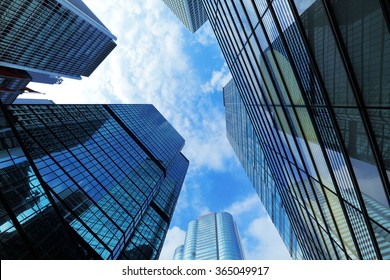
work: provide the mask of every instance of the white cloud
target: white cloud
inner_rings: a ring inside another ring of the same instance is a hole
[[[262,206],[257,195],[251,195],[240,201],[234,203],[224,211],[231,213],[238,227],[246,260],[265,259],[291,259],[288,251],[274,225]],[[174,250],[184,242],[184,237],[180,238],[180,234],[186,234],[177,227],[173,227],[168,233],[164,246],[168,246],[167,251],[168,258],[172,259]],[[202,215],[210,212],[208,208],[203,206],[200,200],[201,197],[186,197],[186,195],[181,195],[176,209],[180,209],[180,203],[189,203],[195,219]],[[200,187],[198,184],[190,187],[195,190]],[[175,215],[178,215],[180,211],[176,211]],[[165,258],[165,255],[159,259]]]
[[[250,260],[257,259],[291,259],[291,258],[277,231],[272,222],[268,216],[266,217],[261,217],[256,219],[251,222],[246,230],[245,235],[248,237],[243,238],[243,245],[246,259]]]
[[[212,76],[210,80],[201,86],[203,92],[206,93],[211,93],[217,91],[221,91],[224,86],[229,82],[232,77],[230,72],[226,64],[226,62],[219,71],[214,71],[212,72]]]
[[[65,79],[62,85],[34,85],[33,89],[40,90],[47,93],[47,98],[59,103],[152,103],[163,114],[186,140],[186,145],[183,152],[190,161],[190,168],[177,205],[175,215],[181,215],[182,210],[191,211],[195,219],[211,210],[204,203],[201,191],[202,186],[190,179],[203,170],[223,170],[232,162],[236,162],[234,153],[225,135],[225,118],[223,110],[217,107],[208,93],[219,91],[230,79],[230,73],[226,64],[220,69],[213,72],[209,82],[202,84],[199,77],[192,68],[191,60],[186,53],[185,28],[171,15],[169,10],[162,1],[148,0],[134,0],[100,1],[86,0],[86,4],[92,9],[112,33],[118,37],[117,46],[91,76],[80,81]],[[261,258],[263,252],[270,251],[268,244],[272,244],[271,240],[262,227],[265,222],[260,217],[260,200],[254,195],[228,207],[229,212],[243,220],[255,215],[250,222],[239,226],[243,237],[243,243],[248,258]],[[173,227],[168,232],[160,259],[172,259],[174,250],[184,242],[185,232],[178,227]],[[210,30],[206,26],[197,38],[200,43],[207,45]],[[254,229],[263,229],[256,235]]]
[[[209,208],[205,205],[202,190],[202,186],[194,182],[196,180],[186,180],[182,187],[181,191],[175,210],[175,220],[184,220],[184,223],[188,223],[190,220],[188,220],[188,215],[190,212],[191,219],[197,219],[198,217],[211,212]]]
[[[243,200],[234,203],[228,208],[225,211],[233,215],[233,217],[238,218],[241,214],[245,214],[245,213],[254,211],[255,209],[253,208],[257,208],[260,209],[260,200],[257,194],[252,194],[254,195],[249,196]]]
[[[180,228],[176,226],[168,230],[166,239],[165,240],[159,259],[162,260],[172,260],[173,258],[175,249],[179,246],[184,244],[185,236],[186,232],[181,229]]]
[[[196,120],[188,120],[192,128],[198,128],[194,130],[189,130],[183,133],[188,145],[185,148],[185,152],[194,168],[193,171],[198,171],[196,167],[207,166],[212,169],[217,170],[222,170],[226,169],[226,160],[234,158],[234,152],[226,137],[225,122],[224,114],[216,109],[209,108],[207,113],[204,109],[198,108],[203,111],[201,114],[208,117]]]
[[[272,221],[263,207],[257,194],[254,194],[234,203],[229,207],[224,210],[232,215],[237,224],[240,234],[243,248],[246,259],[250,260],[259,259],[291,259],[291,258]]]
[[[203,168],[214,170],[220,170],[224,168],[226,162],[235,156],[225,136],[225,118],[221,107],[217,108],[209,96],[202,94],[199,74],[194,71],[190,58],[186,52],[189,43],[187,38],[188,32],[165,5],[163,1],[147,0],[139,0],[97,1],[87,0],[86,3],[91,9],[117,38],[117,46],[114,50],[92,74],[81,81],[65,79],[61,85],[46,85],[36,84],[31,88],[47,92],[46,98],[54,100],[57,104],[64,103],[145,103],[153,104],[171,123],[186,140],[186,145],[183,151],[190,162],[190,172]],[[210,85],[214,90],[221,87],[221,83],[229,71],[226,67],[214,72]],[[202,32],[211,36],[210,31],[205,28]]]
[[[216,44],[217,42],[215,38],[215,35],[209,22],[208,21],[204,23],[204,25],[194,34],[196,41],[205,46],[208,46],[212,44]]]

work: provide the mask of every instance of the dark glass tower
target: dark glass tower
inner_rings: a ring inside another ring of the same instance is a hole
[[[0,103],[8,104],[12,104],[19,95],[25,91],[26,87],[32,78],[26,71],[4,67],[0,66]]]
[[[204,215],[195,220],[191,221],[188,226],[184,245],[179,246],[175,251],[173,259],[178,260],[243,260],[244,256],[238,231],[236,224],[233,219],[232,215],[226,212],[221,212],[217,213],[212,213]]]
[[[0,259],[158,259],[188,166],[188,160],[180,153],[185,141],[152,105],[2,105],[0,119],[0,204],[1,208],[0,235]]]
[[[115,37],[88,8],[81,0],[0,0],[0,66],[15,68],[34,73],[42,80],[49,80],[57,76],[79,79],[83,76],[89,76],[115,47]]]
[[[267,0],[247,1],[203,1],[209,19],[233,76],[245,112],[259,144],[264,161],[255,157],[255,161],[268,168],[280,200],[298,244],[299,256],[306,259],[390,259],[390,212],[389,208],[390,192],[389,176],[390,118],[390,63],[389,6],[386,1],[319,0],[301,1]],[[246,165],[247,173],[255,172],[252,166]],[[275,204],[278,198],[268,192],[270,198]]]

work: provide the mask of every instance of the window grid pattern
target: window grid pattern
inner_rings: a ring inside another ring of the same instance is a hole
[[[62,75],[75,78],[82,76],[89,76],[105,58],[116,46],[113,40],[113,36],[109,36],[55,0],[46,0],[42,1],[36,0],[5,0],[0,2],[0,32],[1,36],[0,45],[0,63],[5,63],[15,68],[22,67],[39,70],[54,75]]]
[[[181,136],[177,137],[177,132],[161,115],[154,113],[158,110],[153,106],[144,107],[142,106],[131,108],[131,114],[128,114],[128,111],[124,110],[122,106],[118,105],[110,105],[109,107],[121,118],[127,127],[129,127],[136,136],[144,144],[163,165],[166,169],[168,167],[175,156],[183,148],[185,141]],[[148,120],[148,126],[145,125],[145,120]]]
[[[0,249],[1,259],[48,259],[52,258],[57,259],[73,259],[92,258],[86,251],[80,251],[70,232],[64,227],[54,209],[50,203],[41,183],[23,151],[18,144],[16,136],[11,130],[9,124],[2,111],[0,111],[0,131],[2,131],[1,139],[12,139],[12,141],[1,141],[0,176],[0,193],[1,201],[0,205],[1,211],[0,225],[1,229],[0,234]],[[77,194],[73,194],[72,199],[76,199]]]
[[[306,7],[299,1],[203,1],[209,19],[233,76],[234,80],[273,179],[290,221],[304,258],[322,259],[389,258],[389,186],[387,162],[387,119],[389,107],[386,100],[388,80],[386,59],[390,50],[388,33],[379,1],[374,3],[342,1],[308,1]],[[247,173],[252,173],[249,161],[245,160]],[[374,209],[383,209],[380,215]],[[253,154],[244,151],[245,157]],[[346,9],[353,4],[354,9]],[[267,200],[269,195],[261,199]]]
[[[19,95],[24,92],[24,90],[27,85],[31,80],[31,76],[25,71],[0,66],[0,101],[4,104],[12,104]]]
[[[218,213],[212,213],[204,215],[189,223],[185,239],[185,243],[176,250],[173,259],[194,260],[244,260],[244,254],[242,250],[241,242],[237,227],[230,213],[222,212]]]
[[[188,160],[178,151],[171,153],[177,155],[171,160],[167,171],[162,170],[148,155],[133,137],[125,131],[132,127],[124,127],[125,121],[118,123],[103,105],[13,105],[2,108],[10,117],[12,125],[8,125],[4,117],[2,133],[6,137],[1,152],[6,155],[1,162],[1,176],[9,176],[11,166],[14,173],[21,172],[17,164],[31,165],[38,179],[24,179],[23,183],[16,193],[26,190],[33,194],[18,198],[27,210],[4,209],[8,215],[3,216],[4,225],[15,240],[21,234],[16,234],[15,229],[8,229],[12,224],[11,216],[20,217],[16,213],[30,214],[31,218],[27,218],[34,225],[37,208],[47,209],[55,208],[58,213],[51,212],[53,217],[60,219],[72,236],[72,241],[64,239],[61,244],[65,247],[67,242],[74,243],[77,248],[82,248],[90,254],[80,254],[76,258],[93,258],[112,259],[138,257],[129,251],[144,252],[143,259],[157,259],[159,255],[188,166]],[[142,115],[142,122],[136,124],[147,126],[158,118],[162,127],[166,120],[153,114],[161,115],[151,105],[122,105],[118,110],[127,116],[128,120],[140,118],[135,107],[148,107],[143,110],[150,113]],[[44,253],[39,250],[33,258],[56,258],[52,248],[42,239],[42,243],[48,247]],[[26,243],[33,247],[29,252],[33,250],[41,240],[29,239],[27,231]],[[27,253],[23,254],[18,250],[12,255],[4,258],[29,258]],[[2,238],[2,246],[9,252],[12,244]],[[12,180],[8,180],[3,190],[13,190]],[[171,127],[172,138],[176,137],[185,142],[175,130]],[[162,149],[161,143],[153,146],[149,145],[149,149]],[[44,195],[48,195],[55,200],[43,199]],[[6,196],[4,201],[17,201]],[[12,127],[17,133],[16,137],[12,132]],[[23,154],[27,151],[27,159]],[[130,243],[136,247],[130,248]],[[75,258],[70,255],[65,258]]]
[[[261,145],[258,140],[255,134],[252,126],[233,80],[231,80],[223,89],[226,120],[227,137],[243,167],[269,215],[291,255],[295,259],[302,259],[301,253],[295,234],[291,227],[289,219],[273,180],[271,173],[267,166],[267,162],[262,151]]]
[[[202,0],[163,0],[164,2],[186,27],[189,31],[193,33],[197,31],[203,24],[203,23],[207,21],[207,15],[203,7]]]

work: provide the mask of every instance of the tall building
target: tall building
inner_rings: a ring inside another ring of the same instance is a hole
[[[41,80],[52,82],[59,76],[81,80],[81,76],[89,76],[116,46],[115,42],[116,38],[90,10],[81,0],[0,0],[0,66],[2,66],[24,70]]]
[[[185,245],[182,245],[178,246],[175,250],[173,259],[176,260],[183,260],[184,246]]]
[[[237,118],[238,125],[250,124],[255,139],[237,143],[250,145],[236,148],[238,154],[244,149],[253,149],[241,158],[247,173],[270,174],[274,187],[264,187],[266,196],[262,200],[270,199],[270,203],[277,203],[280,197],[280,210],[297,243],[296,249],[290,250],[294,258],[313,259],[390,259],[390,185],[389,180],[390,116],[389,112],[390,92],[390,53],[388,6],[383,0],[362,1],[315,0],[261,1],[203,1],[210,22],[232,74],[239,97],[246,120],[241,116],[227,114],[227,118]],[[227,113],[232,105],[225,93],[225,104]],[[254,183],[255,189],[262,185],[262,177],[256,175],[252,180],[260,180],[259,185]],[[229,137],[244,137],[238,132],[232,132]],[[273,218],[282,238],[286,242],[281,230]],[[265,205],[271,216],[276,212]],[[260,172],[254,163],[262,165]],[[230,131],[238,130],[231,126]]]
[[[188,161],[181,152],[185,141],[152,105],[1,105],[0,126],[0,207],[2,215],[0,225],[0,259],[158,259],[183,182],[188,166]]]
[[[0,103],[8,104],[12,104],[16,99],[19,95],[25,91],[26,87],[32,78],[26,71],[4,67],[0,66]]]
[[[281,198],[277,189],[263,152],[262,147],[255,133],[239,94],[238,88],[235,85],[234,81],[230,80],[223,90],[224,104],[225,108],[227,137],[246,173],[280,235],[289,252],[293,259],[302,259],[302,253],[291,225]]]
[[[205,11],[201,0],[163,0],[164,2],[179,19],[186,27],[190,32],[195,33],[207,20],[207,15]]]
[[[176,260],[240,260],[244,259],[244,254],[242,249],[241,242],[236,224],[233,219],[232,215],[226,212],[221,212],[217,213],[211,213],[200,217],[196,220],[191,221],[188,226],[184,245],[179,246],[175,251],[173,259]]]

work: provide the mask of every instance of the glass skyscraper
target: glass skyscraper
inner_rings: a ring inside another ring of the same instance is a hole
[[[79,79],[83,76],[89,76],[116,46],[114,41],[116,38],[90,10],[81,0],[0,0],[0,66],[15,68],[40,75],[46,75],[46,80],[58,76]]]
[[[205,11],[201,0],[163,0],[164,2],[186,27],[189,31],[193,33],[197,31],[207,20],[207,15]]]
[[[241,160],[258,193],[264,192],[262,201],[294,258],[313,259],[390,259],[390,186],[389,182],[390,114],[390,63],[389,6],[386,1],[378,0],[364,1],[312,0],[308,1],[292,0],[246,0],[242,1],[203,1],[210,22],[232,74],[234,83],[225,88],[225,105],[229,138]],[[232,108],[233,104],[240,104],[242,115],[237,115]],[[262,184],[266,174],[270,175],[273,183]],[[287,228],[282,229],[277,219],[282,217]],[[237,98],[233,100],[227,91],[237,91]],[[290,243],[283,237],[290,233]],[[272,206],[280,199],[280,207]],[[251,132],[244,136],[240,130]],[[230,121],[236,117],[236,126]]]
[[[277,189],[263,152],[262,147],[255,133],[239,94],[238,88],[235,85],[234,81],[232,79],[223,89],[224,101],[226,120],[227,137],[243,167],[254,188],[278,231],[290,254],[295,259],[302,259],[301,252],[294,232],[292,229],[289,219]]]
[[[173,259],[176,260],[243,260],[244,256],[238,231],[236,224],[233,219],[232,215],[226,212],[221,212],[217,213],[212,213],[204,215],[195,220],[191,221],[188,226],[184,245],[179,246],[175,251]]]
[[[189,163],[181,152],[185,141],[152,105],[1,105],[0,118],[0,210],[0,259],[158,259],[183,182]]]
[[[0,66],[0,103],[8,104],[12,104],[19,95],[19,94],[23,93],[26,87],[32,78],[26,71],[4,67]]]

